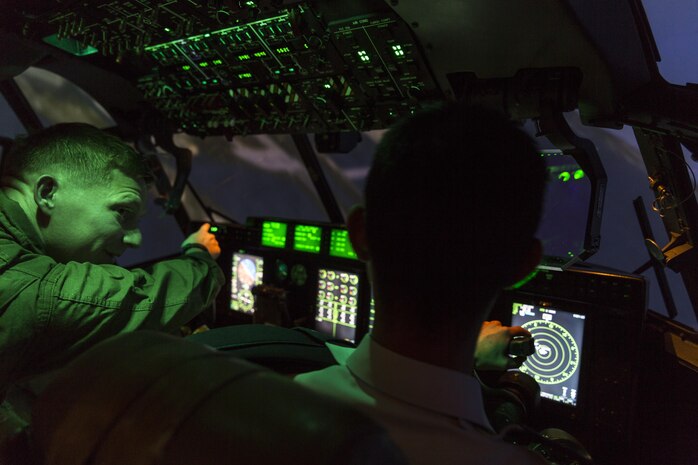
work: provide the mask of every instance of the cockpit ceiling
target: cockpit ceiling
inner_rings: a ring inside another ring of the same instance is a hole
[[[625,2],[532,0],[511,2],[435,0],[426,9],[420,0],[381,2],[361,0],[302,2],[260,1],[242,2],[198,2],[171,0],[155,4],[139,1],[89,0],[82,2],[8,2],[3,36],[22,53],[7,54],[0,68],[4,75],[13,75],[30,65],[44,67],[67,77],[97,98],[121,123],[131,120],[130,113],[150,107],[184,130],[197,135],[353,131],[383,128],[428,102],[457,97],[461,89],[453,87],[452,75],[471,74],[480,79],[509,78],[526,69],[573,68],[580,69],[579,105],[583,121],[603,125],[616,120],[619,98],[649,82],[653,71],[631,9]],[[71,50],[70,54],[59,52],[55,45]]]

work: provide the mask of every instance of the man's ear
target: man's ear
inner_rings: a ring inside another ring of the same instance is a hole
[[[48,216],[51,216],[55,203],[55,198],[59,185],[57,180],[53,176],[47,175],[42,175],[37,180],[34,186],[34,199],[37,206],[42,213]]]
[[[355,205],[350,211],[347,220],[347,227],[351,243],[359,259],[363,261],[367,261],[371,259],[366,236],[366,229],[365,208],[361,205]]]
[[[518,268],[512,276],[508,284],[510,288],[516,289],[524,284],[534,277],[537,272],[536,266],[541,262],[543,254],[542,245],[539,239],[534,238],[525,252],[520,263]]]

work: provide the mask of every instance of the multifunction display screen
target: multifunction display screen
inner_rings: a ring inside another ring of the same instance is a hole
[[[317,304],[315,329],[319,331],[337,338],[355,342],[359,291],[359,275],[344,271],[320,268],[318,274]]]
[[[331,229],[330,246],[330,250],[329,252],[330,256],[353,259],[357,259],[357,255],[353,249],[348,236],[348,231],[337,229]]]
[[[541,390],[541,397],[576,407],[579,394],[579,384],[585,319],[584,315],[547,307],[542,307],[526,303],[514,302],[512,309],[512,326],[521,326],[529,331],[534,339],[535,351],[519,369],[532,377],[539,383]]]
[[[296,225],[294,231],[294,242],[293,249],[300,251],[314,253],[319,253],[321,249],[322,234],[322,230],[319,226],[303,225]]]
[[[254,313],[254,297],[251,291],[253,287],[262,284],[264,259],[259,256],[241,253],[234,253],[232,261],[231,290],[230,310],[251,314]]]
[[[286,244],[286,235],[288,226],[286,223],[271,221],[264,221],[262,225],[262,234],[261,245],[264,246],[278,248],[285,248]]]

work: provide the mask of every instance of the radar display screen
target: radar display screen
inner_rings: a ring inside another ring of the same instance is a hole
[[[251,314],[254,313],[254,298],[252,291],[252,287],[262,284],[263,274],[263,258],[259,256],[234,252],[232,261],[231,292],[230,309],[234,311]]]
[[[330,256],[353,259],[357,259],[357,255],[353,249],[348,236],[348,231],[337,229],[331,229],[330,246],[330,250],[329,252]]]
[[[349,341],[355,342],[358,304],[359,275],[348,272],[321,268],[318,273],[317,306],[315,321],[315,329],[331,336]]]
[[[322,230],[319,226],[301,225],[296,225],[294,231],[294,242],[293,249],[300,251],[314,253],[319,253],[321,248],[322,234]]]
[[[262,236],[261,245],[264,246],[278,248],[285,248],[286,244],[286,235],[288,226],[286,223],[270,221],[264,221],[262,225]]]
[[[512,326],[521,326],[529,331],[534,339],[535,351],[519,369],[532,377],[539,383],[541,390],[541,397],[572,406],[577,406],[585,316],[583,315],[546,307],[541,307],[530,304],[514,302],[512,309]]]

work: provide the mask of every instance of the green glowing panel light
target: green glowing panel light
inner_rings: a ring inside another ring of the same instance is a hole
[[[296,225],[294,232],[294,249],[300,251],[314,253],[319,253],[321,247],[322,231],[320,227],[307,225]]]
[[[558,179],[563,180],[561,181],[566,182],[570,180],[571,176],[569,172],[565,171],[563,172],[562,172],[558,175]]]
[[[354,259],[358,258],[349,240],[348,231],[344,230],[334,229],[331,231],[330,244],[330,248],[329,255],[336,257]]]
[[[84,56],[93,54],[98,52],[99,50],[89,45],[83,44],[72,38],[65,38],[59,39],[56,34],[54,34],[43,38],[43,41],[48,44],[63,50],[75,56]]]
[[[584,178],[585,174],[583,170],[580,169],[575,171],[573,176],[575,180],[579,180],[583,178]]]
[[[261,242],[262,246],[278,248],[285,248],[286,244],[286,234],[288,226],[286,223],[266,221],[262,225],[262,238]]]

